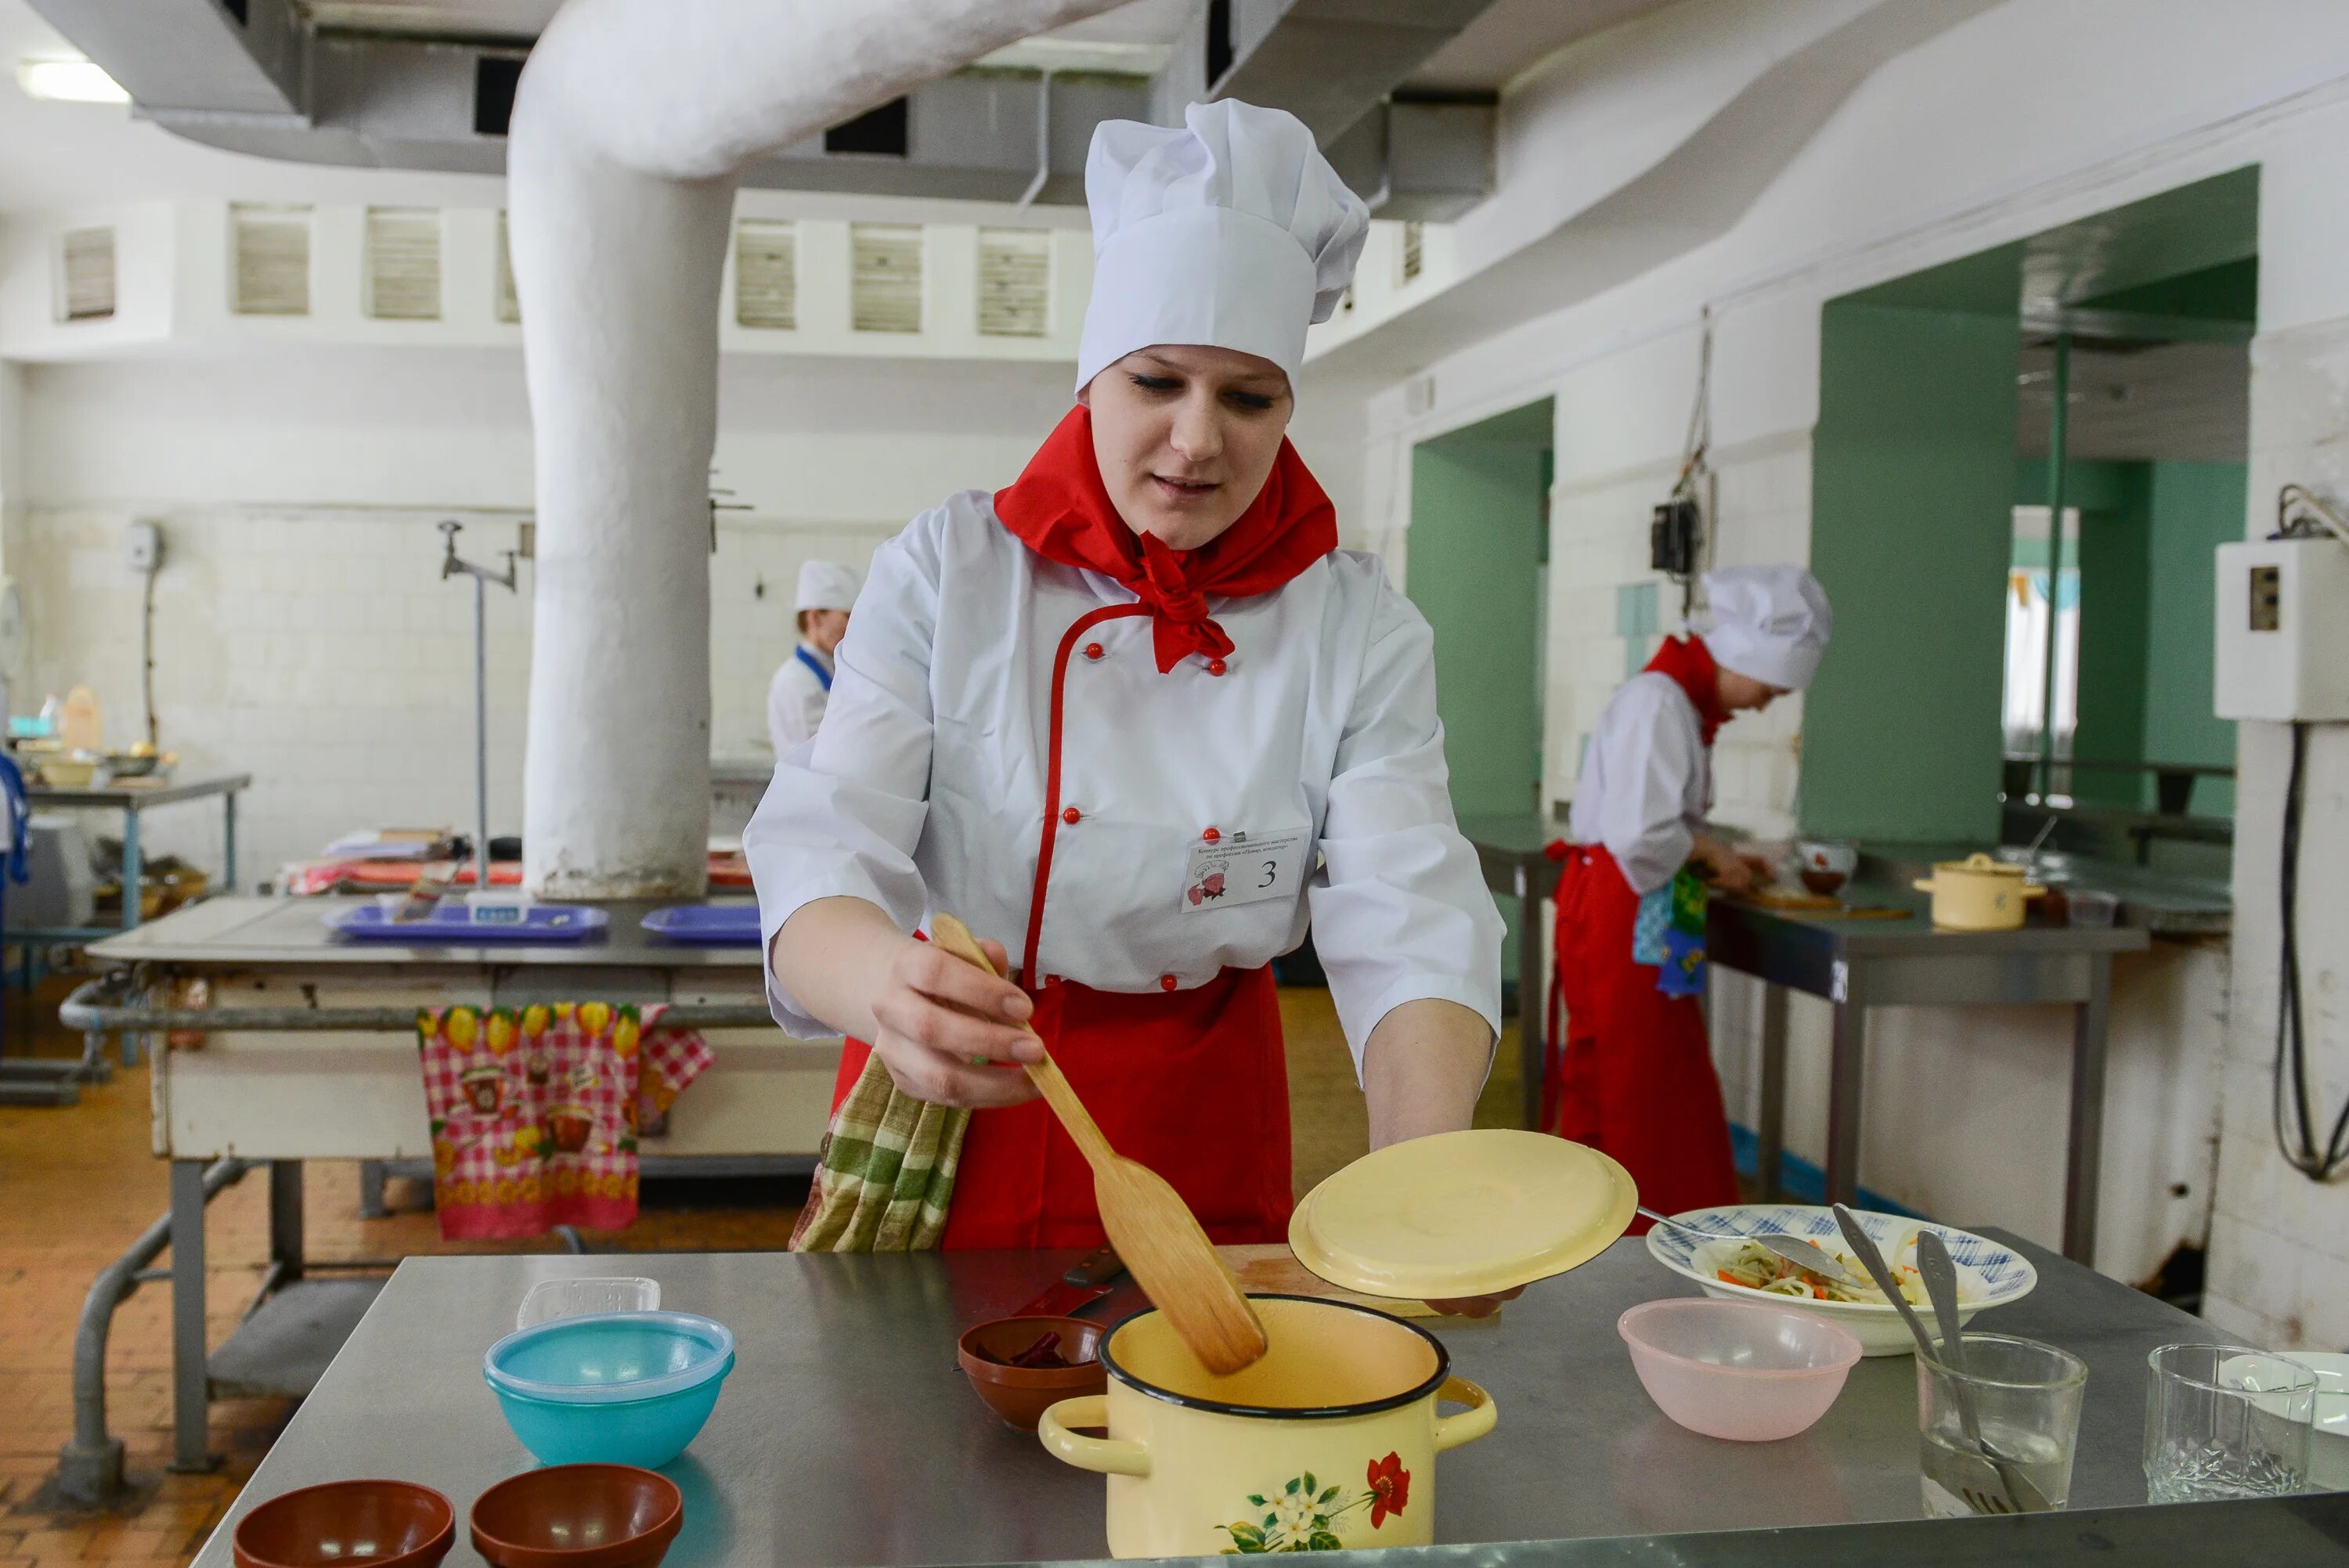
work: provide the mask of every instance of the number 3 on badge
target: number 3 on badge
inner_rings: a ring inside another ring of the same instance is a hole
[[[1187,854],[1179,908],[1187,913],[1200,913],[1295,895],[1310,838],[1309,830],[1297,829],[1261,835],[1237,832],[1223,836],[1217,842],[1195,844]]]

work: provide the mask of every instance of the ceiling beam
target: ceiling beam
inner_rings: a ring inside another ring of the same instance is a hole
[[[285,0],[31,0],[47,21],[131,93],[137,113],[190,139],[235,152],[295,161],[495,175],[504,170],[503,114],[524,44],[313,31]],[[1216,92],[1290,108],[1313,128],[1342,173],[1383,217],[1449,220],[1490,191],[1494,111],[1489,103],[1388,104],[1393,88],[1491,0],[1235,0],[1236,63]],[[1094,125],[1106,119],[1151,119],[1196,94],[1199,74],[1186,54],[1155,78],[1094,73],[977,68],[926,85],[909,95],[903,152],[828,152],[821,137],[761,160],[744,173],[746,186],[943,200],[1081,205],[1085,160]]]
[[[1325,147],[1357,125],[1492,4],[1494,0],[1232,0],[1232,66],[1214,86],[1214,96],[1286,108],[1305,122]]]
[[[30,0],[35,11],[85,55],[100,65],[142,108],[200,109],[233,114],[282,115],[299,111],[305,98],[303,77],[305,29],[287,0]]]

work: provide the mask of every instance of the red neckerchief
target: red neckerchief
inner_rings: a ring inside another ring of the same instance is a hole
[[[1190,654],[1217,659],[1234,651],[1234,643],[1208,615],[1206,594],[1249,597],[1280,587],[1338,545],[1334,507],[1287,439],[1260,493],[1225,532],[1195,551],[1175,552],[1153,534],[1137,534],[1119,515],[1099,474],[1091,436],[1089,409],[1080,404],[1059,424],[1013,485],[994,496],[995,512],[1009,530],[1046,560],[1105,574],[1134,593],[1152,612],[1157,665],[1164,674]]]
[[[1692,636],[1667,637],[1643,669],[1666,675],[1682,688],[1694,707],[1700,719],[1702,744],[1710,748],[1721,726],[1732,716],[1721,705],[1717,683],[1718,665],[1702,638]]]

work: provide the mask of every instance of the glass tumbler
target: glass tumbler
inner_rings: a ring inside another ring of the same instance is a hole
[[[2303,1491],[2306,1480],[2317,1376],[2307,1367],[2284,1357],[2237,1346],[2178,1344],[2151,1351],[2143,1461],[2150,1501],[2158,1503],[2283,1495]]]
[[[1962,1333],[1966,1371],[1961,1374],[1936,1358],[1917,1356],[1922,1497],[1928,1517],[2040,1511],[2065,1506],[2073,1470],[2087,1368],[2080,1358],[2053,1346],[2002,1335]]]

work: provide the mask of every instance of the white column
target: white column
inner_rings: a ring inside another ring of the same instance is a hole
[[[1030,35],[1109,9],[1117,0],[571,0],[544,31],[521,78],[509,142],[510,229],[535,434],[537,517],[536,606],[524,794],[526,881],[534,892],[566,897],[693,896],[703,891],[709,799],[709,703],[707,482],[714,440],[719,290],[736,181],[741,166]]]

